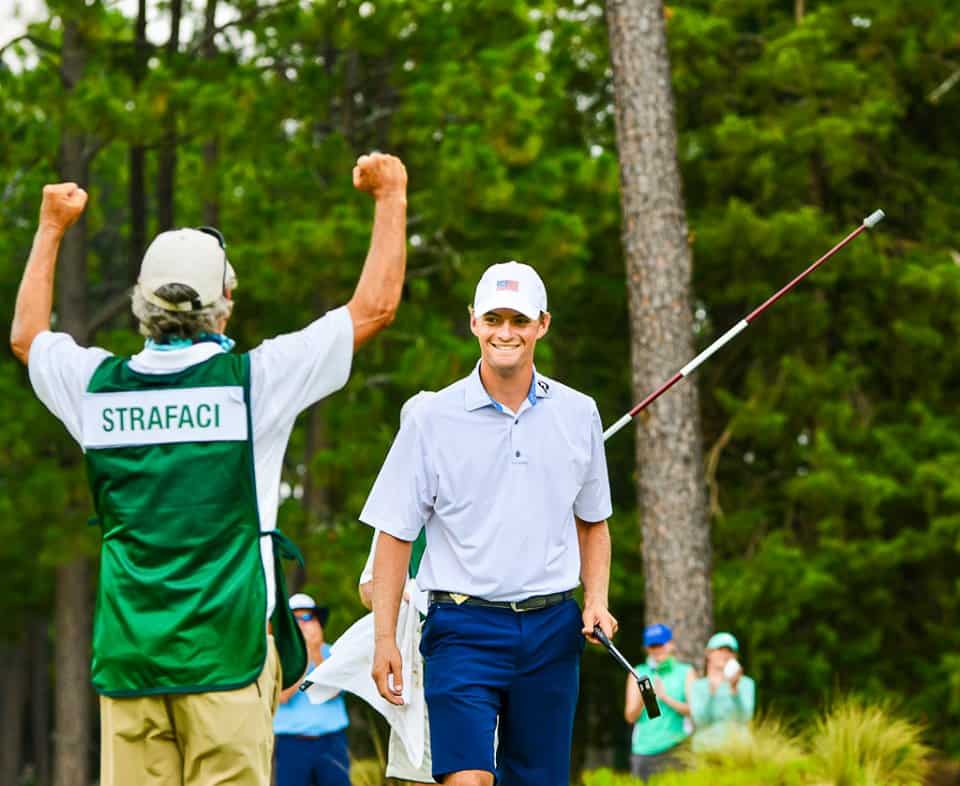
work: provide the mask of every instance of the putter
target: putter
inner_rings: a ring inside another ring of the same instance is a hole
[[[607,650],[614,659],[631,675],[635,678],[639,686],[641,695],[648,716],[651,720],[660,717],[661,712],[656,693],[650,678],[639,674],[630,663],[608,638],[599,625],[596,625],[593,632],[595,636]]]
[[[751,324],[760,315],[811,273],[864,231],[877,225],[886,216],[882,210],[877,210],[865,218],[860,226],[825,254],[716,340],[667,381],[630,410],[603,433],[604,442],[627,425],[636,415],[682,379],[688,376],[702,363]]]

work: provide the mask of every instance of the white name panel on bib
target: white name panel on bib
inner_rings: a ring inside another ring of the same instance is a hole
[[[247,438],[247,419],[242,386],[222,386],[163,390],[135,391],[84,394],[82,405],[83,448],[87,449],[190,442],[241,441]]]

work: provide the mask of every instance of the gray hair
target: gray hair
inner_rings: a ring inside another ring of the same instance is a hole
[[[133,290],[131,298],[132,312],[139,322],[139,331],[143,336],[158,341],[166,337],[194,339],[205,333],[219,332],[221,323],[232,315],[233,301],[224,294],[210,305],[195,311],[168,311],[146,300],[138,284]],[[169,284],[158,288],[154,294],[171,303],[191,302],[199,296],[192,287],[181,284]],[[231,291],[236,288],[237,280],[232,267],[228,267],[224,291]]]

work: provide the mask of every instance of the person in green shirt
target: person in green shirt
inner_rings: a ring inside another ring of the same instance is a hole
[[[711,637],[706,647],[706,676],[695,681],[690,696],[690,707],[696,730],[692,740],[693,750],[704,750],[721,747],[737,736],[749,735],[749,723],[755,712],[755,681],[746,675],[737,658],[739,651],[739,642],[731,633],[720,632]]]
[[[644,781],[654,774],[679,767],[676,748],[689,736],[684,724],[690,713],[688,702],[691,688],[696,678],[696,671],[691,664],[678,661],[675,656],[675,646],[671,629],[662,623],[646,626],[644,633],[644,642],[648,655],[647,661],[635,667],[641,675],[649,676],[654,684],[662,710],[661,717],[652,721],[646,714],[638,685],[631,675],[626,684],[625,720],[633,725],[631,751],[631,774]]]

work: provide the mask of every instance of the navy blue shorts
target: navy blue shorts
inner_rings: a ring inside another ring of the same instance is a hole
[[[347,740],[345,731],[339,731],[313,738],[309,738],[280,734],[275,736],[275,766],[276,786],[350,786],[350,761]]]
[[[423,631],[420,650],[425,659],[425,694],[428,707],[434,779],[439,781],[449,773],[467,770],[487,770],[508,786],[568,786],[573,725],[579,685],[579,664],[584,645],[581,613],[577,603],[571,599],[546,609],[527,612],[444,603],[431,606]],[[494,737],[498,720],[496,762],[494,754]]]

